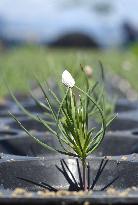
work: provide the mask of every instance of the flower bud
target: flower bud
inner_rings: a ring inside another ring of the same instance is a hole
[[[93,70],[91,66],[87,65],[84,67],[84,71],[87,76],[87,77],[91,78],[93,74]]]
[[[75,85],[75,81],[71,74],[66,70],[62,73],[62,83],[66,86],[71,88]]]

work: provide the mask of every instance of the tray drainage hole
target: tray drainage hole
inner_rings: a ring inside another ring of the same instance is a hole
[[[0,104],[0,111],[1,111],[9,109],[10,108],[6,105],[4,105]]]
[[[135,130],[133,131],[132,132],[133,135],[138,135],[138,130]]]
[[[0,136],[7,135],[13,135],[11,136],[16,135],[17,135],[17,132],[16,131],[12,131],[2,130],[4,131],[0,131]]]

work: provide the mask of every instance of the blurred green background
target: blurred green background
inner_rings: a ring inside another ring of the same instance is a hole
[[[138,90],[138,54],[138,46],[136,45],[129,48],[130,49],[115,50],[107,49],[103,50],[85,49],[78,49],[74,48],[68,49],[63,49],[57,48],[57,49],[38,46],[31,46],[17,47],[10,49],[1,51],[0,56],[0,96],[3,96],[8,93],[8,91],[5,85],[5,79],[9,85],[13,90],[18,91],[26,92],[31,85],[33,81],[35,74],[41,80],[45,80],[52,79],[53,83],[55,81],[61,82],[61,74],[65,68],[71,72],[74,77],[77,75],[78,82],[77,83],[81,85],[82,84],[81,79],[80,68],[80,64],[84,65],[90,65],[93,69],[95,71],[99,68],[98,59],[104,64],[105,71],[115,73],[129,81],[131,85],[134,89]]]

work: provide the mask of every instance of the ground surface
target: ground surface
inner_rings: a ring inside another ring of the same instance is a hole
[[[138,90],[138,85],[137,81],[138,77],[138,68],[137,70],[138,63],[137,56],[135,52],[131,49],[123,50],[117,51],[119,50],[108,50],[98,51],[83,49],[85,50],[73,49],[68,50],[64,49],[52,49],[37,47],[24,47],[20,48],[16,48],[8,50],[1,51],[0,56],[0,96],[4,95],[8,92],[4,82],[5,78],[11,88],[18,91],[27,91],[29,84],[28,82],[32,81],[33,75],[37,75],[41,79],[46,81],[49,77],[54,81],[61,81],[61,74],[65,67],[71,72],[74,77],[79,73],[79,74],[76,78],[78,79],[78,83],[82,84],[80,72],[80,63],[83,65],[91,65],[94,70],[98,70],[99,65],[97,60],[101,60],[103,62],[105,69],[109,70],[114,73],[114,72],[128,80],[134,89]]]

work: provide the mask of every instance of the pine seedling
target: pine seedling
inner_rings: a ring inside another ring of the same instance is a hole
[[[16,117],[11,113],[10,114],[27,134],[34,139],[40,144],[46,148],[59,153],[65,155],[78,158],[82,164],[83,191],[87,191],[88,185],[86,173],[87,171],[87,166],[86,161],[87,157],[93,153],[97,149],[101,143],[105,135],[106,129],[115,117],[115,116],[108,120],[106,119],[104,109],[100,107],[99,102],[95,101],[95,100],[90,94],[90,90],[93,90],[95,85],[92,88],[88,87],[85,91],[81,89],[75,85],[75,80],[67,70],[65,70],[62,75],[62,82],[65,86],[65,93],[61,101],[54,92],[49,88],[49,92],[58,105],[58,111],[56,112],[47,93],[41,83],[39,81],[38,83],[44,95],[45,100],[46,104],[41,102],[35,98],[36,103],[41,107],[45,108],[48,115],[53,121],[54,126],[55,124],[56,130],[51,126],[51,122],[46,121],[46,120],[39,116],[35,116],[22,107],[22,106],[17,100],[11,91],[11,94],[13,98],[21,109],[28,115],[32,118],[43,124],[49,131],[52,135],[58,139],[61,146],[61,150],[44,143],[38,139],[24,127]],[[93,127],[89,129],[88,122],[89,124],[89,105],[92,104],[92,113],[95,109],[100,117],[100,127],[97,131],[97,128]],[[102,98],[104,98],[103,94],[101,93]]]

